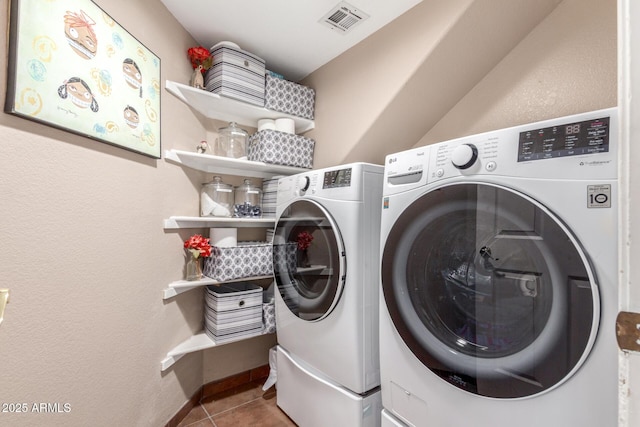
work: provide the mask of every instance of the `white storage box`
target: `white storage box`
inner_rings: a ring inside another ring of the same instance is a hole
[[[206,286],[205,291],[205,333],[217,342],[223,342],[249,336],[262,334],[263,327],[262,288],[256,284],[244,282],[216,286]]]
[[[216,45],[209,51],[213,57],[213,66],[205,73],[205,89],[217,94],[264,107],[265,93],[265,61],[257,56],[235,47],[227,45]]]
[[[257,161],[273,164],[291,166],[311,169],[313,166],[313,153],[315,144],[315,140],[302,136],[268,129],[259,131],[250,136],[248,146],[248,160]]]
[[[205,258],[203,271],[204,275],[221,282],[248,277],[273,275],[272,258],[272,245],[269,243],[257,242],[254,244],[244,244],[233,247],[212,247],[212,253],[210,257]]]
[[[311,88],[267,74],[265,79],[266,83],[265,92],[265,107],[269,109],[293,115],[310,119],[314,119],[315,101],[315,90]]]

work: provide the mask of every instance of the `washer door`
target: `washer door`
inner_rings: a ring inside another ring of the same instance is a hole
[[[425,194],[403,211],[389,233],[383,252],[382,277],[384,298],[395,327],[409,348],[421,362],[437,375],[459,388],[483,396],[498,398],[521,398],[549,390],[571,376],[586,358],[595,338],[599,320],[599,298],[594,274],[581,247],[565,225],[547,209],[532,199],[506,188],[487,184],[458,184],[439,188]]]
[[[277,221],[274,236],[273,254],[274,274],[278,290],[291,313],[306,321],[318,321],[329,315],[336,305],[341,295],[344,284],[346,264],[343,242],[334,220],[322,206],[310,200],[298,200],[289,205]]]

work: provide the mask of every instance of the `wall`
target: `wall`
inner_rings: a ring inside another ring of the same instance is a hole
[[[23,426],[113,426],[164,425],[204,382],[204,365],[214,363],[219,368],[206,378],[213,380],[266,363],[273,338],[239,346],[242,351],[229,351],[236,344],[186,356],[162,374],[159,364],[169,350],[202,328],[202,293],[194,290],[164,302],[161,291],[172,281],[182,279],[184,262],[182,243],[191,233],[204,230],[164,231],[163,219],[173,215],[197,215],[199,186],[210,176],[39,124],[7,114],[0,114],[0,198],[0,217],[3,223],[0,229],[0,288],[10,288],[11,295],[0,330],[0,358],[1,362],[0,401],[4,403],[69,403],[70,413],[36,414],[0,414],[0,425]],[[161,59],[163,87],[165,79],[187,82],[191,73],[185,50],[195,43],[158,0],[96,0],[98,4]],[[192,110],[161,89],[162,148],[193,150],[197,141],[210,136]],[[3,105],[6,83],[8,2],[2,2],[0,41],[0,91]]]
[[[565,0],[542,22],[436,124],[416,143],[416,147],[457,137],[550,118],[609,107],[617,105],[617,73],[616,0]]]
[[[456,0],[445,2],[437,0],[424,0],[408,12],[307,77],[304,82],[317,90],[316,115],[316,129],[308,134],[317,141],[313,164],[321,167],[353,161],[382,163],[386,154],[409,148],[419,140],[541,21],[561,0]]]

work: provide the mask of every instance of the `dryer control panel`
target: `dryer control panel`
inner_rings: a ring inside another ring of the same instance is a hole
[[[311,197],[347,201],[365,200],[364,187],[373,181],[379,182],[378,176],[383,173],[383,166],[360,162],[348,164],[323,169],[313,170],[290,176],[279,178],[278,185],[277,201],[278,205],[288,203],[294,199],[302,197]]]
[[[352,168],[351,167],[347,168],[334,170],[325,171],[324,174],[323,185],[323,189],[331,188],[346,187],[351,186]]]

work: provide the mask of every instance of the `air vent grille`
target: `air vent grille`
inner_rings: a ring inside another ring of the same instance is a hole
[[[338,10],[333,13],[329,18],[326,18],[332,23],[337,24],[343,19],[347,17],[348,15],[347,13],[341,10]]]
[[[322,18],[319,22],[332,29],[339,30],[340,33],[345,34],[358,24],[369,17],[369,15],[359,10],[346,2],[341,2],[337,5]]]

